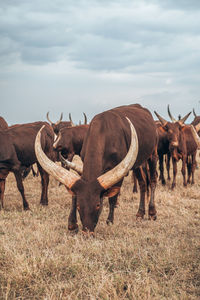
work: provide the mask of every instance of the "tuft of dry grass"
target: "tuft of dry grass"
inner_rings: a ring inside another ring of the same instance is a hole
[[[119,201],[119,205],[115,213],[115,220],[113,226],[107,226],[108,204],[105,198],[103,211],[96,229],[96,237],[85,239],[80,232],[74,236],[67,231],[67,220],[70,208],[71,198],[64,186],[58,186],[58,182],[51,177],[49,191],[49,207],[43,207],[39,205],[40,193],[40,178],[33,178],[31,173],[24,182],[26,195],[32,210],[24,212],[22,208],[22,201],[16,186],[14,176],[9,174],[6,186],[5,201],[5,209],[0,212],[0,299],[85,299],[155,299],[159,300],[164,299],[200,299],[200,179],[200,169],[196,170],[196,184],[183,188],[179,162],[179,169],[176,190],[170,191],[170,182],[164,187],[158,182],[156,198],[158,217],[157,221],[149,221],[146,216],[143,221],[137,222],[135,216],[138,208],[139,194],[132,194],[132,181],[130,176],[126,177],[123,184]]]

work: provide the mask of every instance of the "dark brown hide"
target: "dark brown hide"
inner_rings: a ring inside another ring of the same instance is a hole
[[[22,172],[27,168],[28,168],[35,163],[37,163],[41,178],[42,189],[41,200],[40,199],[41,204],[46,205],[48,204],[48,199],[47,192],[49,180],[49,176],[41,167],[37,162],[34,147],[35,138],[39,129],[44,125],[46,125],[44,129],[42,134],[41,143],[43,150],[50,159],[55,160],[53,150],[54,133],[50,125],[46,122],[34,122],[36,123],[31,123],[13,126],[3,132],[4,133],[0,132],[2,141],[4,142],[0,142],[0,173],[10,172],[10,171],[14,173],[17,182],[17,186],[21,194],[23,201],[23,205],[24,209],[29,209],[29,206],[25,196],[23,183],[22,180]]]
[[[140,198],[140,203],[143,203],[138,210],[137,216],[143,217],[145,208],[144,206],[145,200],[146,184],[141,174],[139,166],[144,162],[148,160],[150,165],[151,185],[151,199],[149,205],[149,216],[155,218],[156,214],[154,199],[154,194],[156,183],[156,169],[157,153],[155,150],[157,146],[157,138],[156,127],[151,114],[148,110],[137,104],[134,105],[124,106],[112,109],[97,115],[91,121],[87,135],[84,141],[81,153],[81,158],[84,163],[82,178],[76,182],[72,188],[72,190],[77,197],[76,201],[84,231],[88,230],[93,232],[97,223],[102,208],[103,198],[106,191],[102,188],[97,180],[99,176],[112,169],[124,158],[129,148],[130,142],[130,129],[126,117],[128,117],[134,126],[137,133],[139,149],[137,159],[132,169],[136,170],[136,175],[139,182],[141,195]],[[117,199],[117,193],[113,198],[112,204],[114,209]],[[120,188],[123,180],[114,186]],[[113,222],[114,214],[111,219]]]
[[[166,159],[167,159],[166,163],[168,178],[169,181],[170,179],[170,158],[169,145],[169,141],[167,137],[167,132],[163,129],[162,125],[159,121],[155,121],[157,129],[158,137],[158,149],[157,147],[159,162],[159,166],[160,174],[159,178],[164,186],[166,183],[164,175],[164,157],[166,154]]]
[[[70,161],[72,161],[74,155],[80,155],[83,143],[83,141],[87,133],[89,126],[90,125],[82,125],[78,126],[70,127],[66,128],[62,128],[59,132],[56,140],[54,143],[53,147],[55,151],[60,151],[63,156]]]
[[[183,185],[187,187],[187,182],[190,182],[190,177],[192,174],[192,184],[194,181],[194,171],[196,163],[196,158],[195,160],[196,154],[197,146],[192,135],[191,130],[188,126],[183,124],[183,122],[177,121],[172,123],[165,121],[164,123],[161,118],[162,128],[166,133],[167,139],[169,143],[169,151],[172,158],[173,170],[173,175],[172,190],[176,185],[177,163],[180,158],[182,161],[182,167],[181,171],[183,176]],[[188,175],[188,179],[186,182],[186,165],[187,163]],[[194,149],[196,144],[196,150]],[[157,113],[155,114],[159,117]]]

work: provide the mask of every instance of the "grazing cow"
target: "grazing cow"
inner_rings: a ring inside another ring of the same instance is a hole
[[[172,158],[173,168],[173,180],[171,188],[173,189],[176,185],[177,165],[177,161],[182,158],[182,167],[181,171],[183,176],[183,185],[187,187],[186,175],[185,168],[186,170],[186,166],[187,160],[189,163],[189,155],[191,155],[192,159],[192,163],[195,165],[196,160],[195,159],[197,148],[196,144],[193,138],[192,137],[191,130],[189,126],[184,124],[184,123],[189,116],[191,112],[189,113],[181,119],[177,121],[171,116],[173,123],[167,121],[163,118],[156,112],[154,111],[156,115],[162,124],[162,128],[164,129],[167,134],[167,138],[169,142],[169,150]],[[193,165],[191,169],[193,173]],[[190,180],[188,176],[188,178],[188,183]],[[192,182],[193,184],[193,179]]]
[[[130,169],[134,170],[139,182],[140,190],[140,203],[137,217],[143,218],[145,211],[145,205],[146,183],[140,167],[144,162],[148,161],[150,174],[150,178],[151,196],[149,204],[149,218],[156,219],[156,212],[154,199],[157,177],[156,173],[157,153],[157,135],[155,123],[150,112],[138,104],[123,106],[112,109],[96,115],[90,123],[87,135],[84,141],[81,156],[83,163],[83,171],[82,176],[72,173],[51,161],[46,156],[43,152],[40,145],[40,139],[41,129],[36,138],[35,149],[38,160],[43,168],[50,174],[65,185],[70,193],[74,195],[75,202],[74,207],[70,214],[68,228],[71,230],[77,228],[76,207],[78,209],[84,232],[88,231],[93,234],[99,218],[103,205],[103,197],[108,196],[114,213],[114,209],[123,179]]]
[[[0,178],[5,180],[6,177],[10,171],[14,173],[16,179],[18,190],[20,191],[23,201],[23,206],[25,210],[30,209],[24,193],[24,188],[22,180],[22,174],[23,170],[31,166],[32,164],[37,163],[38,169],[40,173],[41,177],[42,190],[40,203],[44,205],[48,205],[48,197],[47,192],[49,180],[49,174],[42,169],[37,160],[34,149],[34,143],[36,135],[38,131],[42,125],[46,125],[44,130],[42,134],[42,148],[48,157],[55,161],[53,149],[54,134],[52,129],[50,125],[46,122],[34,122],[36,123],[31,123],[14,126],[6,130],[0,132]],[[3,207],[3,197],[1,197],[1,207]]]

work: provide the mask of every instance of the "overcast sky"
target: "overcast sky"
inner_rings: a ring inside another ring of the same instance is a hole
[[[140,103],[151,111],[155,119],[154,110],[167,119],[167,104],[170,104],[172,114],[177,118],[178,114],[185,115],[194,108],[200,115],[200,0],[75,0],[0,0],[0,91],[1,115],[11,124],[46,120],[46,114],[49,110],[52,121],[58,120],[62,111],[64,115],[63,119],[68,120],[69,111],[75,123],[83,119],[83,111],[87,114],[89,121],[98,113],[117,106],[134,103]],[[190,117],[189,122],[194,118]]]

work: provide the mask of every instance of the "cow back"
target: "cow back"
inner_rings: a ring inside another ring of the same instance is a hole
[[[104,112],[95,116],[92,120],[89,127],[87,135],[84,141],[81,153],[81,157],[84,162],[83,177],[87,178],[87,180],[91,180],[91,176],[97,177],[101,174],[112,168],[120,162],[124,158],[128,151],[130,144],[130,126],[126,118],[127,116],[134,126],[137,134],[139,150],[137,158],[133,168],[136,168],[149,158],[157,145],[157,140],[158,138],[156,130],[156,125],[150,112],[138,104],[118,107]]]
[[[35,139],[38,132],[40,128],[44,125],[45,125],[44,130],[43,128],[41,139],[41,143],[43,150],[49,158],[54,159],[53,146],[54,137],[54,133],[50,125],[46,122],[33,122],[35,123],[30,123],[18,125],[15,125],[11,127],[7,130],[10,137],[14,146],[17,156],[22,165],[26,166],[30,166],[31,165],[37,161],[34,148]]]

